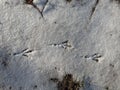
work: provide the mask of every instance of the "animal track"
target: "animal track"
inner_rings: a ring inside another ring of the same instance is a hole
[[[13,55],[17,55],[22,54],[22,56],[24,56],[28,57],[28,54],[33,52],[33,50],[30,50],[27,48],[19,52],[13,54]]]
[[[92,55],[86,55],[85,58],[88,59],[98,62],[99,62],[99,58],[101,58],[103,56],[98,53],[96,53]]]
[[[67,39],[66,41],[60,42],[62,43],[56,43],[58,44],[54,43],[56,44],[49,44],[54,47],[58,47],[66,49],[72,47],[69,43]]]

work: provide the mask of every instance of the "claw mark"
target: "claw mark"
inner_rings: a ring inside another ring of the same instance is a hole
[[[24,56],[28,57],[28,55],[26,55],[30,53],[34,51],[32,50],[27,50],[23,53],[23,57]]]
[[[67,39],[66,41],[60,42],[62,43],[56,43],[58,44],[54,43],[56,44],[50,44],[51,46],[60,47],[66,49],[69,47],[69,48],[72,47],[69,43]]]
[[[99,0],[96,0],[95,4],[92,9],[91,14],[89,18],[90,21],[94,13],[99,2]]]
[[[50,78],[51,81],[59,83],[57,82],[59,82],[58,78]]]
[[[17,55],[22,54],[24,56],[28,57],[27,53],[28,54],[33,52],[33,50],[28,50],[28,48],[25,49],[19,52],[13,54],[13,55]]]
[[[15,53],[13,53],[13,55],[17,55],[22,53],[26,51],[28,48],[25,49],[19,52]]]
[[[92,55],[86,55],[85,58],[98,62],[100,60],[98,59],[102,57],[100,54],[96,53]]]
[[[30,53],[34,50],[29,50],[24,53]]]
[[[33,2],[33,0],[25,0],[25,3],[28,4],[32,5],[35,9],[37,9],[40,14],[41,14],[42,18],[43,18],[42,10],[41,12],[40,10]]]
[[[27,54],[23,54],[23,56],[28,57],[28,55]]]

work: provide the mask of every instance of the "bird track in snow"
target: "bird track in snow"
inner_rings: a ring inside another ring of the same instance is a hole
[[[99,58],[103,57],[102,56],[101,54],[97,53],[96,53],[92,55],[87,55],[84,57],[88,60],[92,60],[98,62],[99,62]]]
[[[73,47],[70,45],[68,40],[67,40],[65,41],[64,41],[60,43],[48,44],[51,45],[53,47],[57,47],[64,48],[65,49]]]
[[[30,50],[27,48],[23,50],[13,54],[14,55],[16,56],[17,55],[23,54],[21,55],[24,56],[28,57],[28,54],[33,52],[34,51],[30,49]]]

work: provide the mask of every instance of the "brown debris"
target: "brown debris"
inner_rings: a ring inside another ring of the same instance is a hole
[[[80,83],[74,80],[73,79],[73,75],[71,74],[67,74],[63,77],[62,81],[59,81],[57,78],[53,79],[55,78],[50,79],[55,82],[57,82],[57,89],[60,90],[79,90],[80,86],[81,86]]]
[[[43,18],[43,15],[39,8],[33,3],[33,0],[25,0],[25,3],[28,4],[32,5],[34,8],[38,10],[38,11],[41,15]]]

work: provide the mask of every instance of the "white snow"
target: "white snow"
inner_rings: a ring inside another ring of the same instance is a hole
[[[83,79],[85,82],[85,87],[79,90],[107,90],[106,87],[108,87],[108,90],[120,90],[120,85],[119,87],[120,79],[120,75],[119,77],[120,72],[119,67],[120,69],[120,61],[119,63],[120,55],[120,25],[119,27],[120,21],[120,6],[117,2],[108,0],[100,0],[95,9],[92,15],[91,20],[90,18],[93,8],[97,0],[72,0],[72,2],[68,3],[64,0],[50,0],[46,3],[47,0],[34,0],[34,4],[37,5],[41,11],[44,7],[43,14],[44,18],[42,18],[38,10],[31,5],[25,4],[23,0],[0,0],[0,90],[10,90],[10,87],[12,88],[11,90],[57,90],[57,86],[54,82],[50,81],[50,78],[58,78],[61,80],[63,76],[67,73],[73,74],[74,78],[79,81]],[[37,85],[37,88],[34,86]],[[65,41],[69,41],[65,43]],[[99,60],[96,62],[95,60]]]

